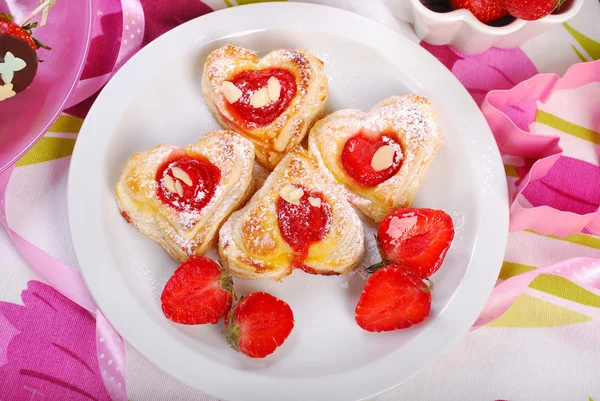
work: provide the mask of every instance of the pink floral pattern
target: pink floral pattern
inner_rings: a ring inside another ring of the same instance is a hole
[[[485,96],[490,90],[508,89],[538,73],[537,68],[520,48],[510,49],[504,49],[492,48],[481,54],[469,56],[461,54],[449,46],[436,46],[421,41],[421,46],[438,58],[460,81],[474,98],[478,105],[482,103]]]
[[[94,317],[87,311],[75,304],[46,284],[36,281],[30,281],[26,290],[22,292],[23,305],[4,302],[0,302],[0,395],[11,395],[8,399],[0,397],[4,401],[27,401],[39,399],[46,401],[110,401],[99,372],[96,350],[96,330]]]

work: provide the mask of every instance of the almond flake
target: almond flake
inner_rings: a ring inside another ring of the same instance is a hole
[[[317,208],[321,206],[321,199],[317,197],[318,198],[313,197],[309,197],[308,200],[310,204],[314,207],[318,207]]]
[[[291,184],[287,184],[281,188],[279,192],[280,196],[286,201],[297,206],[299,205],[299,199],[303,196],[304,192],[301,188],[298,188]]]
[[[379,148],[375,153],[371,161],[371,166],[376,172],[384,170],[392,166],[394,161],[395,150],[393,146],[389,145],[384,145]]]
[[[281,90],[281,85],[279,80],[275,77],[270,77],[268,81],[268,94],[271,101],[276,101],[279,99]]]
[[[192,181],[190,177],[185,171],[178,167],[173,167],[172,170],[173,176],[181,180],[188,186],[192,186]]]
[[[182,181],[177,180],[175,183],[175,187],[177,194],[181,197],[183,197],[184,194],[183,189],[181,182]]]
[[[242,95],[242,91],[233,84],[232,82],[228,81],[224,81],[222,84],[222,90],[223,94],[226,99],[230,104],[234,103],[240,99]]]
[[[292,203],[297,204],[304,194],[304,192],[302,188],[297,188],[295,189],[289,193],[289,198],[291,202]]]
[[[260,108],[268,104],[271,100],[269,96],[269,91],[267,87],[264,87],[253,94],[252,99],[251,97],[250,104],[255,108]]]
[[[285,196],[287,197],[292,190],[296,189],[295,185],[287,184],[281,188],[279,193],[282,197]]]
[[[168,175],[165,175],[163,179],[163,184],[166,189],[170,192],[172,193],[176,192],[175,185],[175,183],[172,177]]]

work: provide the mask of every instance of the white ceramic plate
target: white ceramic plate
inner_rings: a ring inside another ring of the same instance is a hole
[[[69,181],[69,216],[74,245],[85,281],[105,316],[133,347],[170,375],[206,393],[229,401],[359,400],[390,389],[414,375],[451,348],[465,334],[481,310],[497,278],[505,247],[508,223],[507,191],[501,159],[489,128],[469,94],[442,64],[414,43],[394,31],[362,17],[338,9],[295,3],[274,3],[232,8],[204,16],[174,29],[145,48],[116,75],[100,95],[84,123],[72,159]],[[423,184],[415,206],[446,209],[456,223],[456,238],[441,270],[434,277],[432,313],[424,323],[410,329],[377,335],[362,331],[354,322],[354,309],[365,281],[359,275],[336,277],[313,276],[297,271],[281,283],[237,280],[238,291],[243,294],[262,288],[290,303],[297,323],[286,344],[264,360],[253,360],[230,350],[220,334],[221,324],[189,327],[172,324],[162,314],[159,301],[161,290],[177,264],[158,245],[141,234],[121,217],[115,201],[114,189],[126,159],[163,141],[182,146],[196,141],[204,132],[219,128],[204,102],[200,86],[202,66],[208,53],[226,42],[251,48],[265,54],[274,48],[307,48],[325,62],[330,88],[327,112],[345,108],[368,109],[390,95],[416,93],[427,96],[437,108],[445,141]]]

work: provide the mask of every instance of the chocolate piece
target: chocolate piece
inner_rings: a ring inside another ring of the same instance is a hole
[[[24,61],[26,65],[23,69],[14,72],[12,80],[13,89],[17,94],[27,88],[32,82],[36,74],[38,65],[38,59],[37,52],[32,49],[27,42],[9,35],[0,35],[0,63],[5,62],[6,53],[9,52],[15,57]],[[4,85],[5,83],[0,74],[0,85]]]

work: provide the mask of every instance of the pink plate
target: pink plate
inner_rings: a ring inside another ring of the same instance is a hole
[[[0,102],[0,172],[13,164],[43,136],[63,110],[79,79],[84,66],[90,43],[92,20],[92,0],[57,0],[56,5],[51,9],[47,25],[34,31],[34,36],[46,45],[52,47],[51,51],[40,49],[39,56],[44,62],[40,63],[37,74],[31,86],[14,97]],[[12,13],[16,21],[21,21],[39,4],[39,0],[0,0],[0,12]]]

